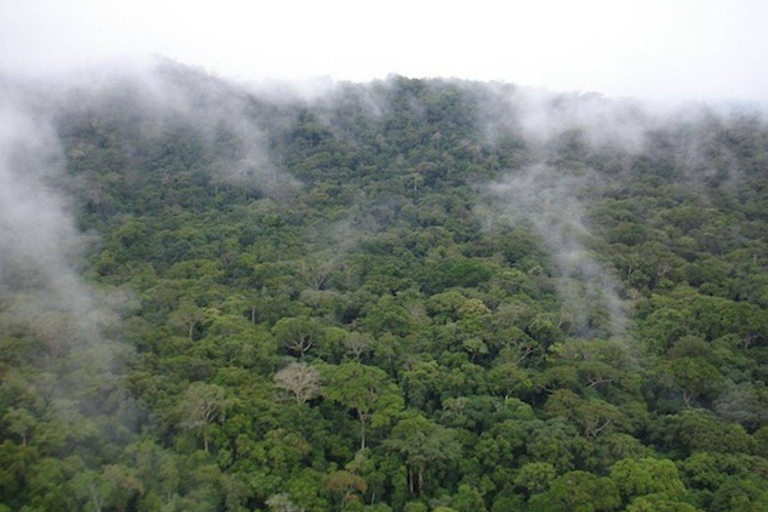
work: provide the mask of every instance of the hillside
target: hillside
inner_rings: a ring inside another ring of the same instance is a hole
[[[467,512],[547,511],[624,512],[767,511],[768,505],[768,129],[760,112],[695,104],[665,109],[590,94],[556,94],[503,84],[393,77],[368,84],[340,83],[315,94],[236,84],[166,61],[147,71],[58,84],[5,84],[0,91],[0,369],[0,511]]]

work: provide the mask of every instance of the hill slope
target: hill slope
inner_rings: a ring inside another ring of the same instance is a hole
[[[397,78],[369,84],[342,84],[312,98],[236,85],[166,62],[144,74],[113,77],[95,83],[3,89],[3,110],[14,114],[3,126],[0,205],[0,510],[234,511],[429,510],[742,511],[768,508],[768,201],[768,130],[757,113],[690,107],[663,112],[594,95],[555,95],[507,85]]]

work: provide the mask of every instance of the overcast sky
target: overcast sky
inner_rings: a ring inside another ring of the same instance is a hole
[[[108,60],[138,59],[155,53],[223,76],[242,80],[291,79],[326,76],[341,80],[363,81],[396,73],[414,77],[455,77],[482,80],[498,80],[559,91],[598,91],[610,96],[635,96],[656,98],[725,99],[768,101],[768,0],[601,0],[449,1],[390,0],[385,2],[330,0],[213,1],[113,0],[0,0],[0,71],[36,75],[58,73]]]

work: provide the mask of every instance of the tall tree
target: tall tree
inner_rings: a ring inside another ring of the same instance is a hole
[[[361,449],[366,449],[366,429],[369,425],[375,427],[386,425],[403,408],[403,399],[397,386],[392,383],[385,371],[375,367],[353,363],[344,363],[337,366],[328,365],[323,368],[323,393],[325,397],[355,411],[361,430]]]

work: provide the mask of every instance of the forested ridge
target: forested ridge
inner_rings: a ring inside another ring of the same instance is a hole
[[[4,98],[25,99],[30,126],[19,140],[4,136],[0,231],[0,511],[536,512],[753,512],[768,510],[768,132],[761,112],[697,105],[663,113],[597,95],[544,93],[509,85],[398,77],[366,84],[341,83],[316,96],[236,85],[182,66],[164,62],[147,75],[73,84],[54,90],[4,86]],[[12,180],[37,168],[59,168],[20,188]]]

